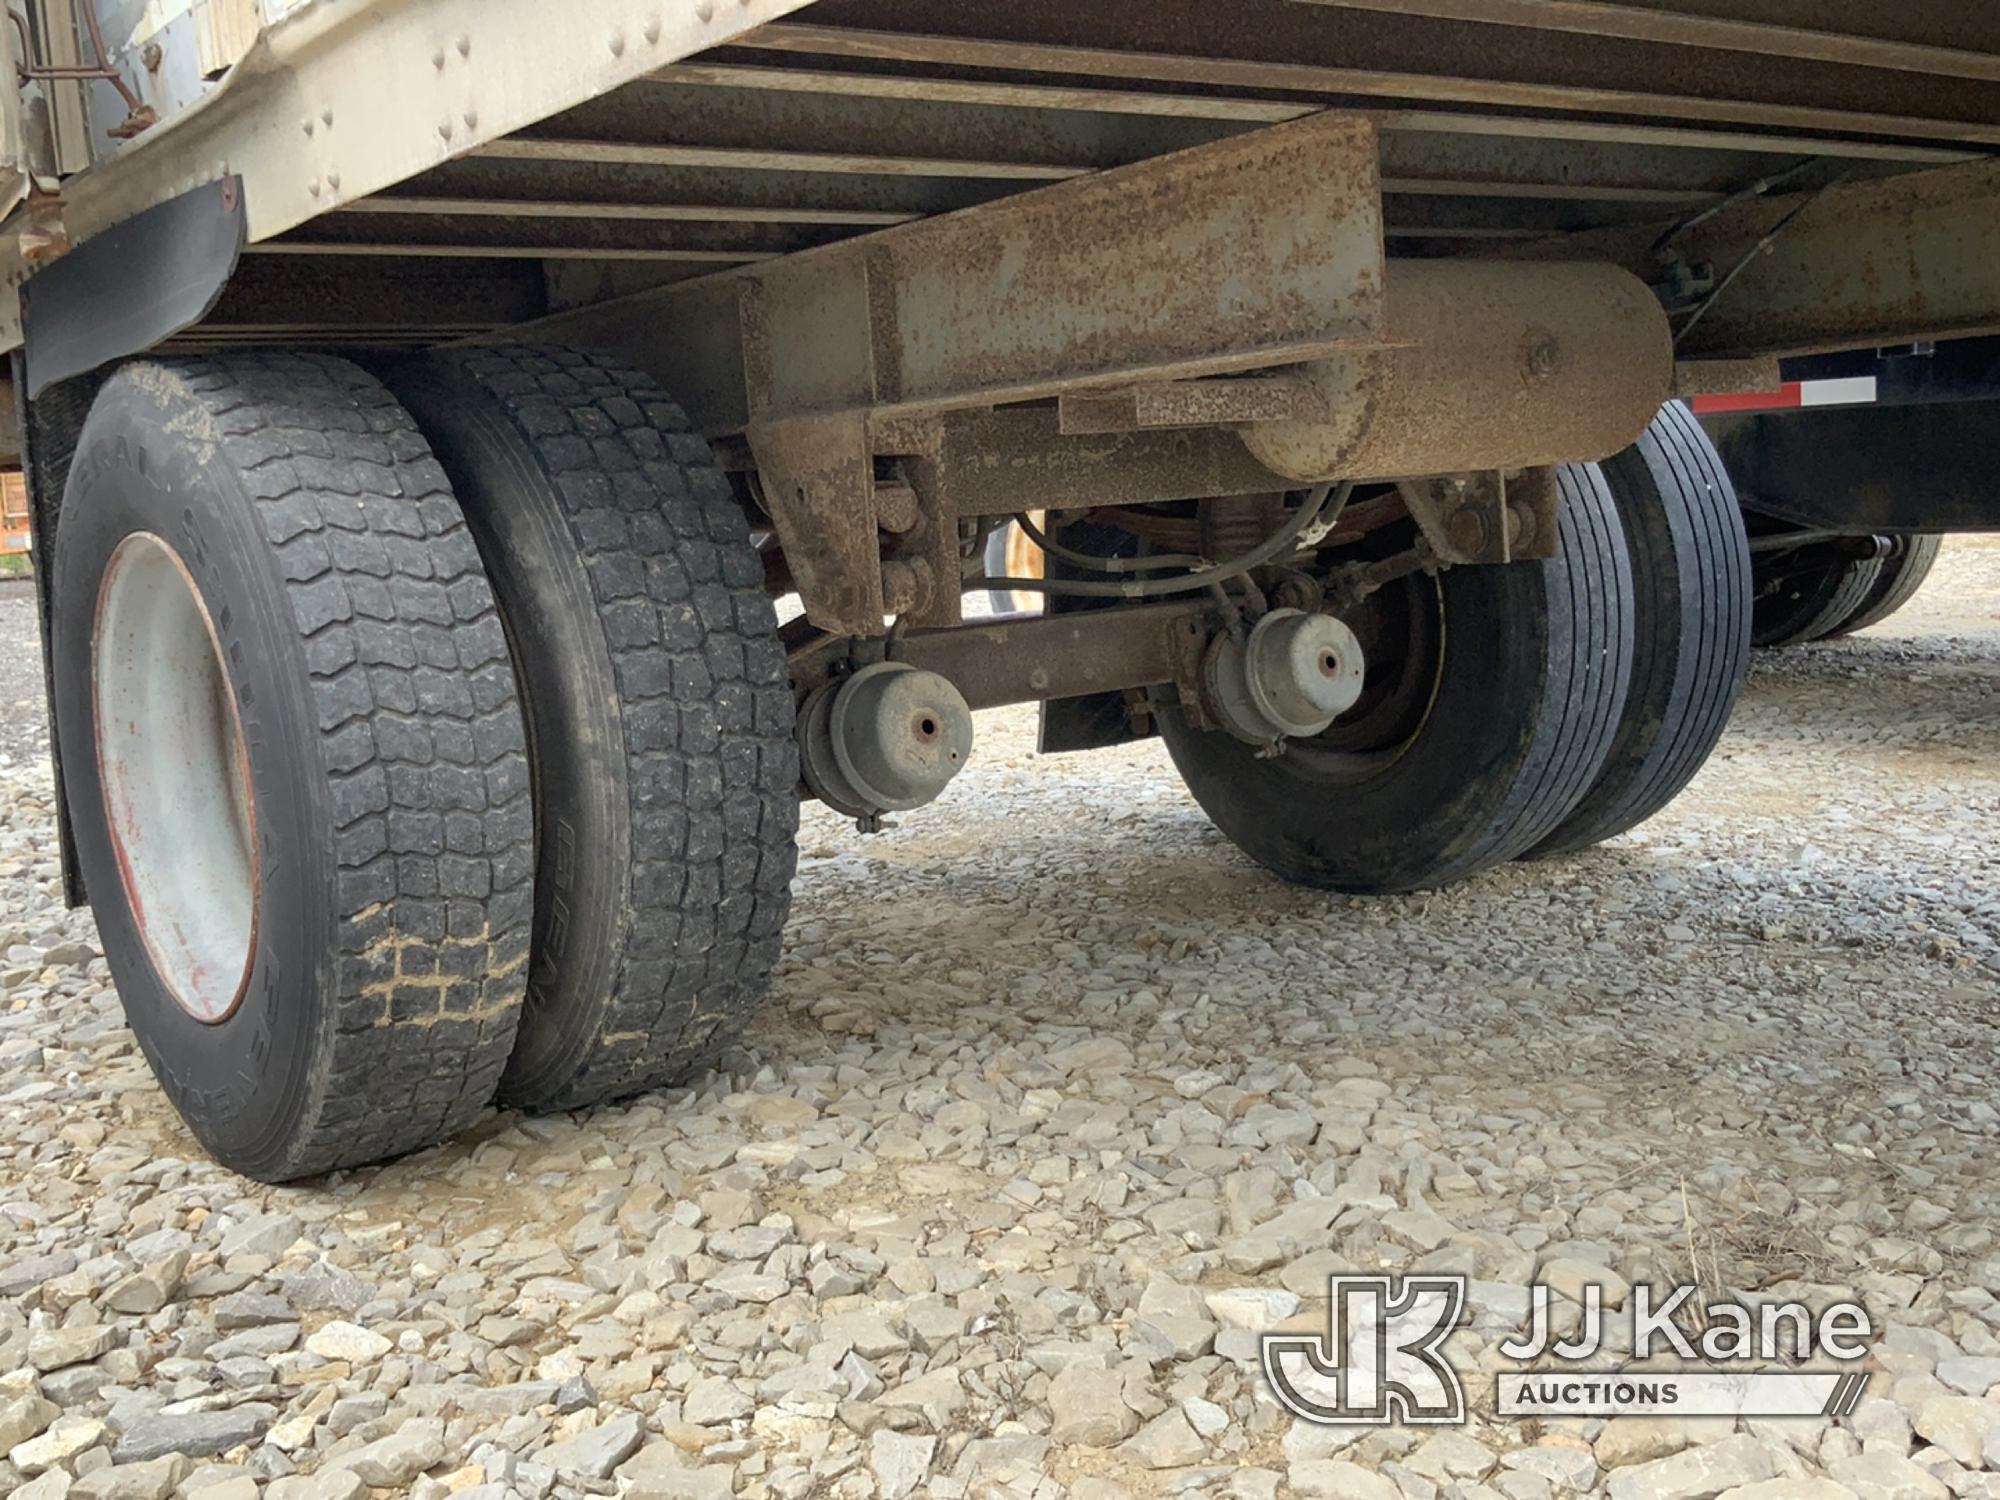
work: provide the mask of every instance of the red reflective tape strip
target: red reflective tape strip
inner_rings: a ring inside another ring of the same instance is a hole
[[[1778,390],[1764,392],[1696,395],[1690,403],[1697,414],[1713,414],[1798,408],[1804,404],[1801,382],[1785,382]]]

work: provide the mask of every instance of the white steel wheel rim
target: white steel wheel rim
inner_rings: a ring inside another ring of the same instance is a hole
[[[184,1011],[202,1023],[217,1024],[233,1014],[247,989],[259,915],[254,805],[244,736],[213,621],[180,555],[160,537],[142,531],[126,536],[112,554],[101,581],[92,644],[97,759],[104,807],[128,907],[159,979]]]

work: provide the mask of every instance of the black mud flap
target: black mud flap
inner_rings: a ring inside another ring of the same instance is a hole
[[[231,176],[163,202],[87,240],[28,279],[21,290],[22,329],[30,400],[55,385],[151,348],[202,319],[212,309],[234,271],[248,233],[240,178]]]

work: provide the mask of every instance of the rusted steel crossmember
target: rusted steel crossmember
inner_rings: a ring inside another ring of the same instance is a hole
[[[1205,375],[1293,363],[1379,340],[1384,321],[1379,165],[1374,127],[1363,118],[1322,114],[664,290],[656,295],[673,324],[657,330],[686,343],[668,358],[692,355],[704,374],[692,415],[712,435],[808,414],[864,409],[885,416],[1035,398],[1087,387]]]
[[[1325,113],[778,260],[664,288],[551,320],[547,333],[625,350],[664,378],[708,435],[746,433],[794,578],[813,621],[838,632],[879,633],[883,610],[874,490],[874,456],[921,453],[927,418],[947,412],[1108,387],[1284,366],[1382,343],[1385,318],[1379,163],[1374,127],[1360,118]],[[955,538],[911,539],[943,567]]]
[[[792,657],[790,665],[795,690],[802,698],[836,671],[883,659],[897,659],[948,678],[973,709],[1135,689],[1172,682],[1182,685],[1190,700],[1197,691],[1202,654],[1209,638],[1215,609],[1204,597],[1190,600],[1066,614],[997,616],[945,629],[912,631],[892,642],[828,635]]]

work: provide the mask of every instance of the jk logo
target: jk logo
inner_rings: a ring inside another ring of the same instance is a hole
[[[1466,1278],[1452,1275],[1334,1275],[1329,1278],[1329,1329],[1326,1335],[1266,1334],[1261,1337],[1261,1364],[1278,1402],[1301,1419],[1323,1424],[1454,1424],[1466,1421],[1465,1395],[1457,1373],[1439,1351],[1459,1320],[1466,1301]]]

